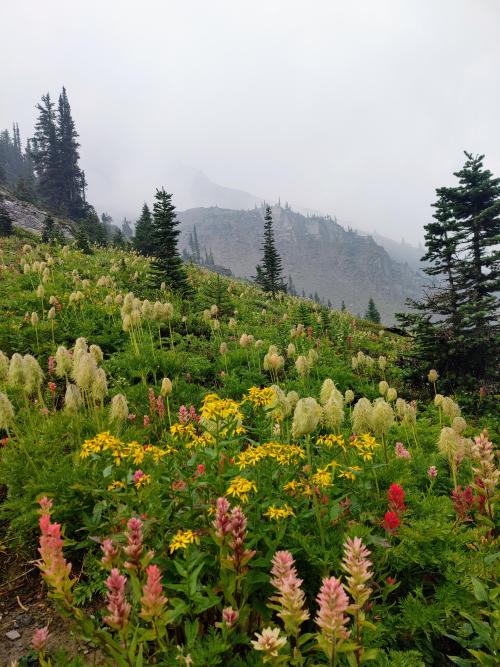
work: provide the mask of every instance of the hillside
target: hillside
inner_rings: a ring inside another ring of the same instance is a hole
[[[285,274],[291,275],[298,293],[317,293],[321,298],[328,299],[339,309],[342,299],[352,313],[364,313],[370,296],[374,299],[386,322],[392,322],[394,313],[402,308],[407,297],[418,297],[424,278],[421,272],[393,260],[382,246],[378,244],[370,237],[345,229],[331,219],[317,216],[307,217],[288,208],[274,206],[273,211],[277,247],[282,256]],[[191,209],[178,213],[181,224],[181,246],[188,247],[189,235],[196,226],[200,246],[212,250],[216,262],[230,268],[234,275],[249,278],[255,274],[255,267],[261,257],[260,247],[263,228],[263,209],[237,210],[212,207]]]

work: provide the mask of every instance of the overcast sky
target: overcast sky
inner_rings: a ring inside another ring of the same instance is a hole
[[[87,0],[80,2],[58,0],[2,2],[0,14],[0,129],[18,120],[22,135],[31,134],[36,115],[34,106],[43,92],[50,91],[55,98],[65,84],[81,141],[81,162],[89,181],[88,197],[99,211],[108,210],[117,217],[136,214],[158,185],[170,186],[165,177],[173,163],[199,168],[213,181],[275,201],[279,196],[294,205],[337,215],[342,223],[417,242],[430,215],[435,187],[451,182],[451,173],[462,165],[462,149],[486,154],[487,167],[500,176],[500,0]]]

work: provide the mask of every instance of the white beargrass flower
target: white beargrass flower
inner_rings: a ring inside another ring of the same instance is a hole
[[[14,410],[12,404],[6,394],[0,392],[0,429],[7,430],[14,420]]]
[[[460,416],[456,416],[453,420],[451,425],[453,429],[454,430],[460,435],[462,435],[466,429],[467,428],[467,424],[464,418]]]
[[[31,314],[31,323],[33,327],[35,327],[37,326],[39,322],[39,317],[38,315],[34,310]]]
[[[65,411],[73,413],[78,411],[81,406],[83,402],[82,396],[80,391],[77,386],[72,384],[68,384],[66,388],[65,396],[64,401],[64,407]]]
[[[350,389],[348,389],[345,391],[344,398],[345,404],[350,405],[353,401],[355,397],[355,396],[354,392]]]
[[[359,434],[365,433],[371,430],[371,418],[373,407],[369,400],[365,397],[363,397],[358,400],[353,409],[351,418],[352,424],[353,432]]]
[[[68,375],[71,371],[73,362],[72,357],[69,351],[63,346],[58,346],[55,356],[56,365],[55,372],[56,376],[61,378]]]
[[[172,393],[173,387],[171,380],[167,377],[163,377],[161,385],[160,394],[165,397],[170,395]]]
[[[431,369],[428,374],[428,381],[431,383],[435,383],[437,380],[439,376],[438,372],[434,369]]]
[[[388,402],[392,402],[396,400],[397,398],[397,391],[395,388],[389,387],[386,394],[386,398]]]
[[[394,412],[391,406],[382,398],[380,398],[375,401],[371,415],[371,419],[372,429],[376,436],[380,437],[387,434],[394,422]]]
[[[380,381],[378,386],[379,392],[381,396],[385,396],[389,388],[389,384],[384,380],[383,380],[381,381]]]
[[[454,418],[461,416],[461,410],[457,403],[449,397],[444,397],[441,406],[443,412],[445,416],[449,419],[450,423],[452,423]]]
[[[378,365],[381,370],[385,370],[385,369],[387,365],[387,358],[384,356],[382,355],[378,357]]]
[[[297,370],[298,375],[301,377],[305,377],[310,371],[310,365],[308,359],[303,355],[299,355],[295,361],[295,365]]]
[[[73,378],[77,386],[84,391],[90,390],[96,376],[97,368],[97,364],[93,355],[88,352],[85,352],[79,356],[77,362],[73,366]]]
[[[7,379],[8,386],[12,388],[23,389],[25,382],[25,369],[23,361],[23,357],[18,353],[14,353],[11,358],[10,361]]]
[[[296,391],[292,390],[287,393],[287,400],[290,406],[291,410],[294,410],[300,398],[299,394]]]
[[[9,358],[0,349],[0,384],[3,384],[7,379],[9,368]]]
[[[103,368],[98,368],[96,372],[92,386],[92,395],[94,400],[98,401],[102,403],[104,399],[108,392],[107,380],[105,372]]]
[[[290,415],[292,410],[292,407],[287,397],[282,389],[276,385],[272,385],[271,388],[273,391],[273,399],[266,409],[267,414],[274,419],[284,419]]]
[[[112,399],[111,403],[110,412],[110,420],[115,421],[124,422],[128,417],[129,412],[127,398],[122,394],[116,394]]]
[[[294,344],[290,342],[287,348],[287,357],[290,358],[294,357],[296,354],[296,348]]]
[[[313,397],[306,397],[308,398],[303,398],[298,401],[294,411],[292,426],[292,436],[295,438],[312,433],[317,427],[320,421],[322,414],[321,407]]]
[[[93,356],[97,363],[101,363],[103,360],[103,354],[102,350],[99,345],[92,344],[89,349],[89,353]]]
[[[338,430],[344,419],[343,398],[341,394],[339,399],[333,392],[322,408],[322,414],[321,421],[324,426],[332,430]]]

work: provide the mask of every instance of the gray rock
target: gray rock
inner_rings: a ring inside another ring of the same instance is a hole
[[[14,641],[20,638],[21,637],[20,633],[16,630],[10,630],[12,631],[8,631],[5,636],[11,641]]]

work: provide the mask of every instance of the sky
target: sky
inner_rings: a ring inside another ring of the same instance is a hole
[[[452,173],[462,166],[463,150],[486,154],[486,166],[500,176],[500,39],[500,2],[496,0],[143,0],[87,0],[83,2],[24,0],[2,4],[0,16],[0,129],[18,121],[23,137],[32,134],[39,97],[49,90],[55,99],[65,84],[81,141],[81,163],[88,180],[88,198],[100,213],[106,209],[116,218],[138,216],[143,201],[151,201],[156,187],[169,188],[169,176],[178,164],[202,170],[215,183],[248,191],[271,202],[287,200],[294,207],[307,208],[338,216],[340,223],[416,243],[423,238],[422,226],[430,220],[435,187],[453,183]]]

